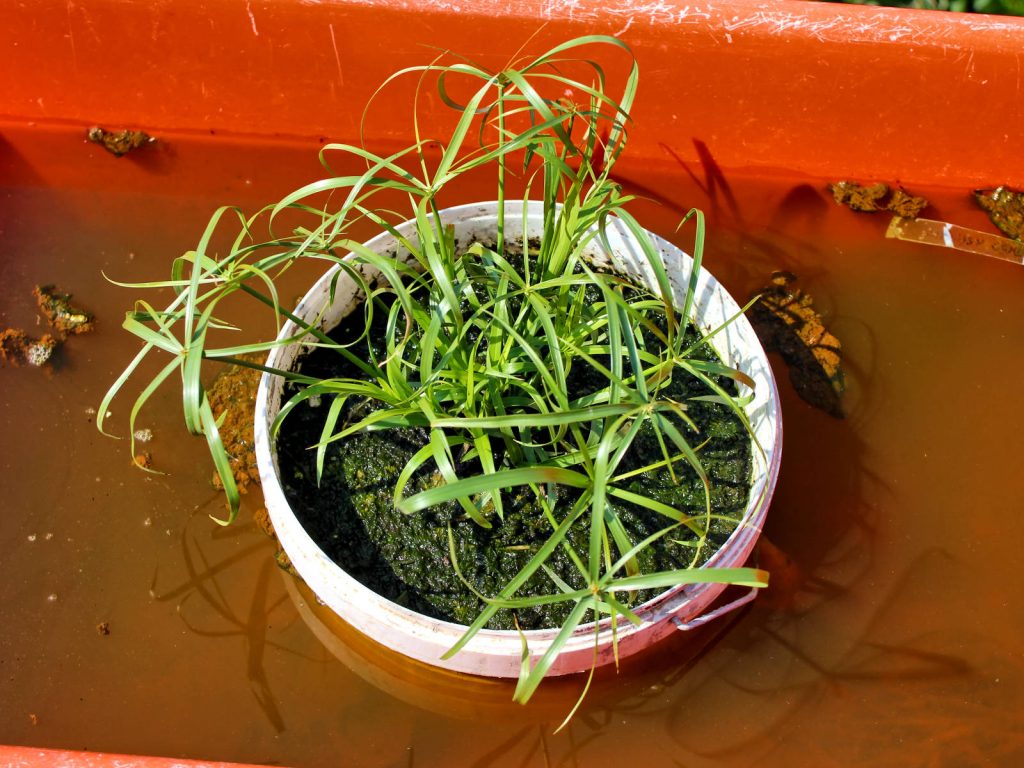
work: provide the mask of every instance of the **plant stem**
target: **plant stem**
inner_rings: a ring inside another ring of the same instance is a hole
[[[497,197],[498,201],[497,222],[496,252],[504,257],[504,217],[506,157],[502,151],[498,156],[498,190]],[[505,143],[504,139],[505,133],[505,95],[506,81],[502,78],[498,79],[498,138],[499,146]]]

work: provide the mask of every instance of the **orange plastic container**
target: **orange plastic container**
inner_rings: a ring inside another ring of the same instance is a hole
[[[243,764],[234,763],[200,761],[65,750],[43,749],[27,747],[0,746],[0,764],[7,768],[216,768],[247,768]]]
[[[378,0],[160,0],[39,0],[0,4],[0,177],[10,184],[73,187],[110,183],[141,189],[181,190],[223,171],[225,190],[242,183],[214,144],[179,158],[171,153],[142,153],[113,162],[83,138],[87,126],[143,129],[155,135],[232,137],[235,142],[278,140],[302,143],[358,140],[363,106],[378,84],[396,69],[430,60],[436,48],[449,48],[496,69],[526,46],[536,52],[570,37],[591,33],[616,34],[631,45],[641,66],[642,80],[626,173],[642,187],[645,170],[669,164],[682,169],[687,190],[729,205],[728,173],[821,180],[850,178],[962,189],[997,183],[1024,188],[1024,20],[777,0],[768,6],[759,0],[639,3],[628,0],[521,0],[469,0],[465,2]],[[179,761],[0,747],[0,765],[94,766],[186,764]],[[373,147],[409,143],[408,97],[379,101],[363,138]],[[423,112],[427,133],[445,111],[436,103]]]
[[[319,3],[282,0],[140,2],[41,0],[0,5],[0,117],[18,124],[99,125],[165,131],[354,140],[364,104],[379,83],[398,68],[430,60],[436,47],[449,48],[497,69],[525,45],[536,52],[571,36],[592,33],[617,34],[634,48],[642,68],[642,89],[634,113],[638,129],[629,153],[633,163],[678,161],[699,166],[709,152],[721,168],[787,172],[815,177],[887,178],[912,183],[971,187],[998,178],[1011,185],[1024,185],[1024,102],[1021,98],[1024,20],[778,0],[767,6],[756,0],[724,0],[710,4],[585,0],[564,5],[550,0],[403,3],[396,0],[353,0]],[[406,98],[380,101],[366,139],[371,143],[411,141]]]

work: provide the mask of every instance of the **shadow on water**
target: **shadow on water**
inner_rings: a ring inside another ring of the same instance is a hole
[[[756,712],[756,727],[746,727],[738,737],[695,747],[695,730],[680,710],[667,715],[665,734],[699,757],[732,763],[747,755],[767,757],[780,751],[782,733],[796,732],[813,717],[816,707],[837,713],[836,722],[862,736],[848,747],[848,758],[854,761],[860,756],[882,766],[905,758],[905,743],[921,739],[916,754],[920,765],[988,765],[1024,751],[1024,716],[1004,701],[980,698],[975,688],[1000,653],[965,627],[963,634],[964,653],[950,652],[947,634],[926,621],[908,622],[902,611],[921,602],[923,592],[931,592],[933,584],[954,582],[959,563],[944,549],[930,548],[912,561],[880,599],[857,635],[828,642],[838,653],[800,632],[794,619],[756,623],[729,639],[734,652],[774,659],[774,665],[784,673],[759,682],[757,677],[724,668],[689,691],[690,698],[715,697],[715,689],[731,690],[737,707]],[[866,711],[853,704],[869,691],[878,708]]]
[[[697,170],[683,160],[678,153],[666,144],[660,144],[661,148],[679,166],[708,201],[708,214],[717,220],[722,214],[723,205],[727,214],[726,218],[731,218],[739,226],[743,222],[741,209],[728,179],[705,142],[695,137],[692,142],[702,174],[698,174]]]
[[[906,740],[921,739],[920,765],[994,765],[1024,754],[1024,714],[993,689],[992,680],[1018,678],[1022,664],[1007,660],[1005,650],[967,623],[976,609],[960,585],[970,579],[966,563],[944,546],[925,546],[877,584],[879,539],[878,508],[896,506],[887,483],[868,467],[868,450],[852,427],[860,415],[856,409],[848,422],[833,420],[812,411],[784,388],[787,440],[784,462],[797,469],[783,474],[765,532],[787,556],[773,565],[793,570],[779,585],[788,592],[764,595],[701,659],[671,668],[661,683],[673,693],[666,698],[658,687],[609,708],[602,717],[592,710],[579,723],[587,728],[608,729],[625,712],[663,720],[663,734],[682,755],[719,764],[743,764],[773,756],[779,765],[792,758],[793,743],[785,751],[781,734],[798,734],[823,711],[830,713],[819,732],[847,728],[861,735],[849,752],[877,765],[906,758]],[[950,641],[947,617],[961,616],[959,643]],[[725,725],[707,720],[700,712],[739,713],[724,718]],[[862,697],[875,702],[875,709],[856,705]]]
[[[267,637],[272,618],[283,607],[290,610],[287,594],[273,595],[270,588],[272,576],[277,569],[267,541],[263,538],[243,547],[232,554],[213,560],[207,555],[197,536],[191,535],[187,525],[181,533],[181,560],[187,575],[185,581],[161,592],[156,592],[157,572],[153,576],[152,596],[159,602],[176,601],[176,609],[188,630],[199,637],[214,638],[243,638],[245,645],[245,674],[254,697],[269,723],[279,733],[286,730],[285,721],[269,682],[264,666],[265,652],[271,648],[317,663],[317,659],[298,653]],[[237,598],[237,590],[230,590],[222,586],[220,579],[229,575],[234,568],[248,581],[252,581],[252,570],[256,570],[249,597]],[[212,537],[236,539],[253,533],[255,527],[252,523],[215,531]],[[221,500],[219,493],[214,500],[218,505]],[[192,519],[203,519],[200,514]]]

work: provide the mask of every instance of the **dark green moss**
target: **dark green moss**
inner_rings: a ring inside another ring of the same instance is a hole
[[[308,448],[317,442],[327,410],[326,404],[300,406],[285,420],[278,440],[279,460],[286,493],[301,522],[326,553],[356,579],[393,601],[430,616],[465,624],[474,620],[483,603],[460,581],[450,561],[448,531],[451,527],[460,571],[480,594],[495,596],[549,536],[552,529],[527,488],[512,489],[504,495],[505,521],[492,517],[493,527],[488,530],[470,521],[454,502],[407,516],[396,511],[391,503],[397,478],[404,465],[427,439],[425,431],[407,429],[359,434],[329,446],[321,484],[315,482],[315,452]],[[714,517],[709,523],[705,544],[696,552],[697,537],[684,527],[677,528],[638,556],[643,573],[704,563],[732,532],[747,503],[751,462],[750,442],[740,422],[726,407],[689,400],[687,412],[708,442],[701,451],[702,464],[713,481],[711,500]],[[687,467],[677,470],[676,483],[665,470],[637,474],[626,486],[705,522],[705,489],[694,471]],[[666,527],[666,518],[632,505],[620,503],[612,507],[635,543]],[[317,349],[302,360],[302,373],[318,376],[355,376],[356,371],[331,350]],[[571,602],[517,611],[515,620],[526,629],[560,624],[571,608]],[[660,449],[650,428],[639,436],[618,471],[637,469],[660,459]],[[583,587],[582,579],[568,555],[560,547],[546,564],[573,588]],[[702,383],[678,375],[665,394],[681,402],[707,392]],[[570,395],[576,397],[593,390],[599,380],[580,366],[569,377]],[[541,570],[516,593],[520,596],[549,594],[558,590]],[[440,482],[429,463],[404,489],[407,496]],[[567,537],[578,553],[586,553],[588,534],[586,518]],[[515,622],[509,611],[501,611],[488,626],[511,629]],[[559,519],[576,497],[567,489],[559,489]],[[362,330],[343,323],[333,336],[347,340]],[[480,468],[468,465],[457,468],[462,476],[473,474]],[[714,353],[707,345],[696,356],[711,359]],[[351,325],[363,324],[362,313],[353,313]],[[720,379],[719,386],[734,392],[731,381]],[[654,595],[640,593],[633,602],[641,602]]]

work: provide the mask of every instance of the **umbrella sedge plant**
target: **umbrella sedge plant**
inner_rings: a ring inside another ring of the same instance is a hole
[[[455,654],[499,612],[563,603],[570,606],[553,642],[533,662],[525,634],[516,701],[527,702],[569,638],[586,622],[594,621],[595,645],[603,623],[615,634],[622,622],[639,623],[632,595],[701,581],[764,587],[767,575],[757,569],[696,567],[717,513],[701,454],[707,438],[669,388],[681,376],[701,382],[704,392],[691,398],[733,414],[758,447],[741,398],[723,380],[753,386],[746,374],[694,353],[722,329],[696,331],[690,320],[704,240],[704,215],[693,209],[682,223],[694,226],[694,268],[682,302],[677,302],[655,244],[625,208],[632,198],[613,180],[612,169],[625,148],[639,67],[628,47],[616,38],[588,35],[495,71],[449,55],[393,74],[375,94],[367,109],[395,77],[417,77],[416,102],[429,86],[455,114],[454,128],[443,143],[422,134],[416,108],[413,112],[414,144],[386,156],[354,144],[327,144],[320,157],[330,176],[298,189],[252,216],[229,206],[215,211],[196,248],[172,262],[170,279],[129,285],[174,294],[164,309],[140,299],[123,323],[143,347],[111,387],[97,413],[101,431],[109,405],[152,355],[169,357],[145,382],[129,410],[130,432],[141,408],[164,382],[180,381],[185,427],[205,439],[226,494],[229,524],[236,514],[240,497],[203,383],[204,360],[241,364],[286,378],[294,386],[272,429],[274,433],[295,408],[314,399],[327,404],[322,433],[314,446],[318,482],[331,444],[361,432],[416,429],[427,438],[405,465],[393,490],[394,508],[410,516],[441,504],[456,504],[464,516],[485,529],[503,523],[510,493],[529,490],[549,533],[498,594],[477,594],[483,609],[448,655]],[[339,266],[361,289],[367,330],[378,312],[386,321],[384,339],[370,345],[368,330],[344,345],[294,314],[281,299],[277,281],[297,261],[311,259]],[[494,242],[458,243],[439,217],[441,195],[481,169],[492,169],[497,182],[498,224]],[[321,379],[252,362],[251,355],[295,343],[331,349],[360,375]],[[656,280],[650,291],[587,261],[587,249],[610,250],[607,229],[613,221],[633,233]],[[273,317],[278,336],[284,320],[296,322],[299,333],[263,342],[223,344],[238,329],[219,318],[226,302],[247,302]],[[700,478],[705,508],[695,515],[631,487],[631,478],[653,471]],[[520,199],[543,201],[543,234],[537,241],[506,243],[504,211],[513,181]],[[695,555],[685,567],[644,573],[638,564],[642,551],[683,532]],[[403,261],[367,249],[351,232],[368,221],[394,235],[411,256]],[[604,46],[629,59],[624,88],[612,98],[602,66],[580,53]],[[627,505],[658,515],[665,526],[638,541],[617,512]],[[657,445],[655,458],[638,467],[630,451],[641,436]],[[572,584],[548,566],[556,551],[568,556],[576,573]],[[359,160],[363,173],[333,174],[331,160],[339,154]],[[261,227],[271,232],[286,214],[303,222],[278,236],[256,238]],[[519,594],[522,585],[542,573],[551,587],[547,594]],[[428,470],[439,479],[431,488],[407,493],[411,478]],[[218,252],[211,243],[233,227],[229,246]],[[463,579],[450,527],[451,567]],[[411,218],[416,235],[404,237],[395,227]],[[582,394],[573,387],[581,370],[591,383]]]

